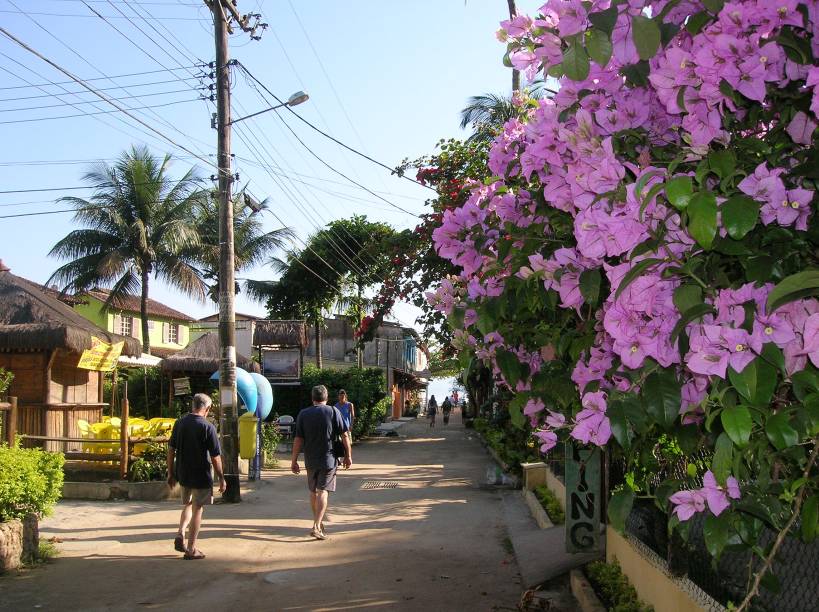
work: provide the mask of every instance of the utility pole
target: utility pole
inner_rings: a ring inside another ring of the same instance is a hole
[[[219,388],[223,466],[227,487],[222,499],[229,502],[241,502],[239,478],[238,453],[238,403],[236,383],[235,315],[234,300],[235,287],[234,234],[232,195],[230,104],[230,77],[228,36],[229,18],[222,0],[210,0],[208,5],[213,13],[215,41],[215,66],[217,113],[219,224],[220,258],[219,269],[219,317],[218,330],[220,351]]]
[[[219,233],[220,249],[219,278],[219,320],[218,329],[220,352],[219,381],[220,419],[223,465],[227,487],[222,497],[226,502],[241,502],[238,459],[238,401],[236,383],[235,312],[234,300],[235,290],[234,224],[232,199],[231,138],[230,68],[228,36],[232,31],[231,20],[256,41],[261,37],[255,35],[258,28],[264,29],[268,25],[259,23],[260,15],[254,14],[240,15],[233,0],[203,0],[213,14],[215,43],[215,64],[217,113],[216,122],[218,149]]]
[[[520,90],[520,72],[516,69],[512,69],[512,92]],[[510,20],[515,18],[517,15],[516,3],[515,0],[507,0],[507,3],[509,12]]]

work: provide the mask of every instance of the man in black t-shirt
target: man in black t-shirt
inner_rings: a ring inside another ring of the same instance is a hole
[[[211,472],[211,466],[219,478],[219,492],[223,493],[226,486],[222,467],[220,446],[215,427],[206,418],[212,403],[211,398],[205,394],[200,393],[193,396],[191,412],[177,420],[174,425],[168,447],[167,463],[168,467],[168,484],[172,487],[178,482],[182,488],[182,502],[184,506],[180,517],[179,530],[174,541],[174,546],[177,551],[184,552],[184,559],[202,559],[206,556],[196,548],[196,544],[204,506],[212,503],[213,478]],[[188,545],[184,546],[184,533],[188,525]]]
[[[313,406],[302,410],[297,416],[291,466],[294,475],[300,473],[298,457],[303,447],[314,522],[310,534],[315,538],[321,540],[327,539],[324,532],[323,519],[329,502],[329,492],[335,491],[337,459],[334,449],[334,441],[340,438],[344,448],[344,456],[342,463],[346,469],[352,465],[350,436],[346,434],[348,426],[337,408],[326,405],[328,394],[326,387],[321,384],[312,388]]]

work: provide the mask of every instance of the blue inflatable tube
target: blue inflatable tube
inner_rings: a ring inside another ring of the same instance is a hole
[[[268,379],[258,373],[249,373],[257,387],[258,397],[257,408],[259,417],[264,420],[270,414],[273,403],[273,392],[272,387]]]
[[[256,383],[250,373],[241,368],[236,367],[237,387],[237,392],[248,412],[255,414],[256,412],[259,394]],[[217,370],[209,379],[219,381],[219,372]]]

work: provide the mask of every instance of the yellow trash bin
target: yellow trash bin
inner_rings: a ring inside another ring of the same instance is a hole
[[[239,417],[239,454],[242,459],[250,459],[255,456],[256,446],[257,424],[257,417],[253,414],[247,412]]]

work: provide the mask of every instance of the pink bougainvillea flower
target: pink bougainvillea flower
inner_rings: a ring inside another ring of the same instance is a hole
[[[812,141],[812,136],[818,124],[808,117],[806,113],[800,111],[796,113],[786,129],[792,140],[798,144],[810,145]]]
[[[553,428],[558,428],[562,427],[565,423],[565,417],[563,414],[554,412],[550,410],[545,420],[547,425]]]
[[[538,414],[544,410],[545,406],[542,400],[534,398],[528,400],[525,406],[523,411],[524,415],[529,416],[533,416]]]
[[[552,431],[542,430],[534,433],[541,443],[540,449],[541,453],[547,453],[557,445],[557,435]]]
[[[809,358],[813,364],[819,367],[819,314],[813,314],[805,321],[803,333],[803,348],[801,352]]]
[[[669,499],[674,506],[673,513],[677,515],[678,519],[683,522],[688,520],[695,514],[704,511],[706,506],[706,499],[700,490],[688,490],[686,491],[680,491],[671,496]]]
[[[727,487],[721,487],[717,482],[716,478],[710,470],[704,474],[702,493],[705,496],[708,507],[715,516],[719,516],[730,505],[729,498],[738,499],[740,495],[738,483],[734,477],[729,477],[726,483]]]

